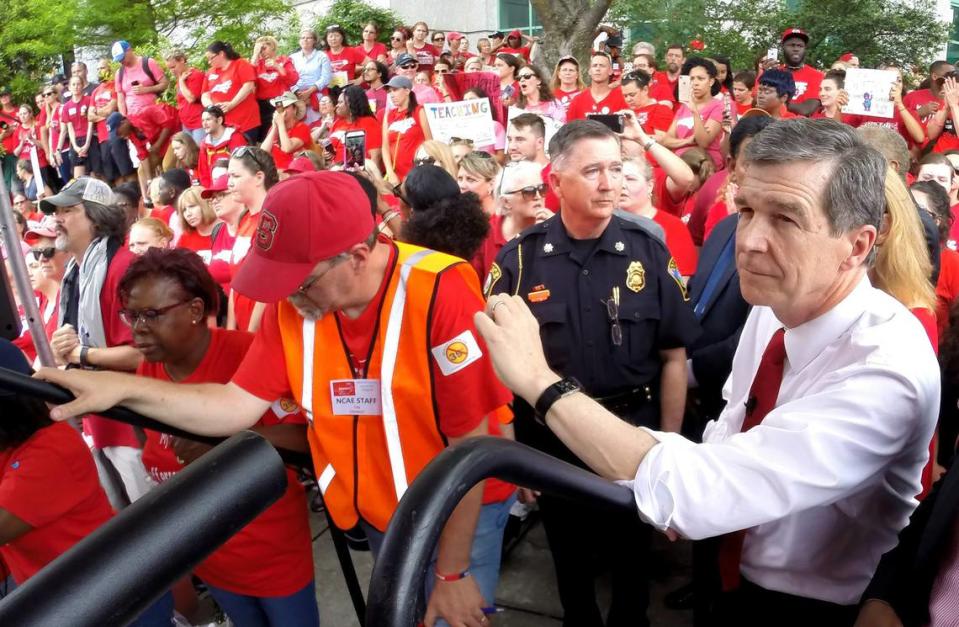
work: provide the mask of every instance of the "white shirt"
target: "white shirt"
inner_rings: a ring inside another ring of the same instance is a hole
[[[646,455],[631,486],[643,518],[659,529],[671,528],[694,540],[747,528],[740,570],[747,579],[767,589],[846,605],[857,603],[884,552],[893,547],[914,508],[940,401],[940,372],[929,340],[914,314],[864,279],[844,300],[820,317],[785,332],[787,358],[777,405],[758,426],[741,434],[749,390],[763,353],[774,332],[783,326],[768,307],[754,307],[746,322],[724,392],[728,404],[718,419],[707,424],[702,444],[695,444],[676,434],[649,432],[661,442]]]

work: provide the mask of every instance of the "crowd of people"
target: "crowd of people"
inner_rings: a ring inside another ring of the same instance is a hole
[[[259,37],[248,60],[222,40],[208,45],[202,70],[180,49],[153,60],[118,40],[90,82],[84,62],[50,80],[32,102],[16,102],[0,87],[0,142],[21,249],[2,253],[24,258],[55,363],[38,374],[73,391],[78,400],[52,410],[20,394],[0,395],[7,422],[0,432],[0,554],[14,588],[121,509],[202,456],[208,446],[96,416],[117,403],[197,435],[225,435],[252,428],[278,446],[312,454],[317,487],[336,527],[367,538],[375,559],[396,505],[422,468],[445,448],[478,435],[511,438],[631,487],[640,514],[598,514],[570,501],[490,478],[469,492],[446,524],[424,588],[426,625],[482,626],[492,621],[507,519],[538,508],[553,557],[565,627],[647,625],[652,532],[694,540],[692,583],[670,595],[673,606],[693,608],[696,625],[955,625],[959,619],[959,478],[950,468],[957,445],[959,251],[959,72],[946,60],[933,62],[924,83],[907,92],[900,67],[890,93],[891,117],[847,113],[846,71],[860,64],[850,51],[824,72],[805,62],[810,34],[797,27],[784,31],[778,55],[764,54],[752,68],[734,68],[727,56],[638,41],[627,54],[620,33],[604,27],[587,59],[567,56],[546,68],[538,40],[515,31],[477,39],[418,24],[393,28],[387,45],[372,22],[355,43],[341,26],[300,32],[299,49],[286,55],[275,37]],[[194,574],[236,626],[319,625],[305,490],[293,471],[284,497],[195,569]],[[424,104],[487,99],[493,118],[482,136],[439,139]],[[187,579],[139,619],[142,625],[170,624],[172,614],[190,615],[197,595]],[[41,367],[37,342],[25,325],[23,335],[0,345],[2,366],[27,373]],[[610,573],[613,595],[604,617],[594,591],[600,567]],[[61,419],[79,415],[90,446]]]

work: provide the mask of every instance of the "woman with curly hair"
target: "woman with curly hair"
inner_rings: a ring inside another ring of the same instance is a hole
[[[549,86],[549,80],[542,68],[534,65],[528,65],[517,72],[519,88],[517,107],[527,112],[535,113],[548,117],[560,124],[566,123],[566,108],[556,100]]]
[[[706,150],[718,170],[724,167],[720,147],[722,135],[723,101],[714,99],[721,89],[716,79],[717,72],[714,63],[700,57],[693,57],[686,60],[680,74],[690,77],[690,92],[688,101],[680,103],[670,127],[660,143],[680,155],[684,152],[696,147]]]
[[[443,169],[434,165],[423,165],[412,169],[402,185],[401,206],[406,218],[399,239],[403,241],[453,255],[465,259],[471,259],[479,248],[489,231],[490,226],[477,195],[470,193],[462,194],[455,180]]]
[[[330,137],[336,158],[334,163],[343,164],[345,155],[343,142],[347,132],[354,131],[361,131],[365,132],[366,159],[371,160],[380,168],[382,163],[382,126],[378,122],[370,106],[368,95],[361,87],[349,85],[339,95],[335,111],[336,116],[331,129]]]

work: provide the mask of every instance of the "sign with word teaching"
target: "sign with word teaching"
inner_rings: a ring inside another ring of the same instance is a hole
[[[894,104],[890,99],[890,93],[898,78],[897,73],[893,71],[851,68],[846,71],[845,84],[845,90],[849,96],[849,103],[841,110],[847,114],[893,118],[894,112]]]
[[[487,146],[495,143],[495,134],[493,124],[492,108],[488,99],[482,98],[456,102],[428,103],[423,105],[426,112],[429,125],[433,138],[447,144],[454,137],[472,140],[475,146]]]

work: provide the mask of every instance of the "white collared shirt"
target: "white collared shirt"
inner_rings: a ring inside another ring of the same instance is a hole
[[[864,278],[844,300],[820,317],[785,332],[787,358],[777,405],[758,426],[741,434],[749,391],[763,353],[774,332],[783,326],[768,307],[754,307],[746,322],[724,392],[728,407],[705,430],[703,444],[695,444],[674,433],[649,432],[661,442],[646,455],[631,486],[643,518],[661,530],[669,527],[694,540],[748,528],[740,568],[746,578],[764,588],[842,604],[857,604],[883,553],[894,546],[914,507],[941,397],[939,368],[928,337],[913,314]]]

